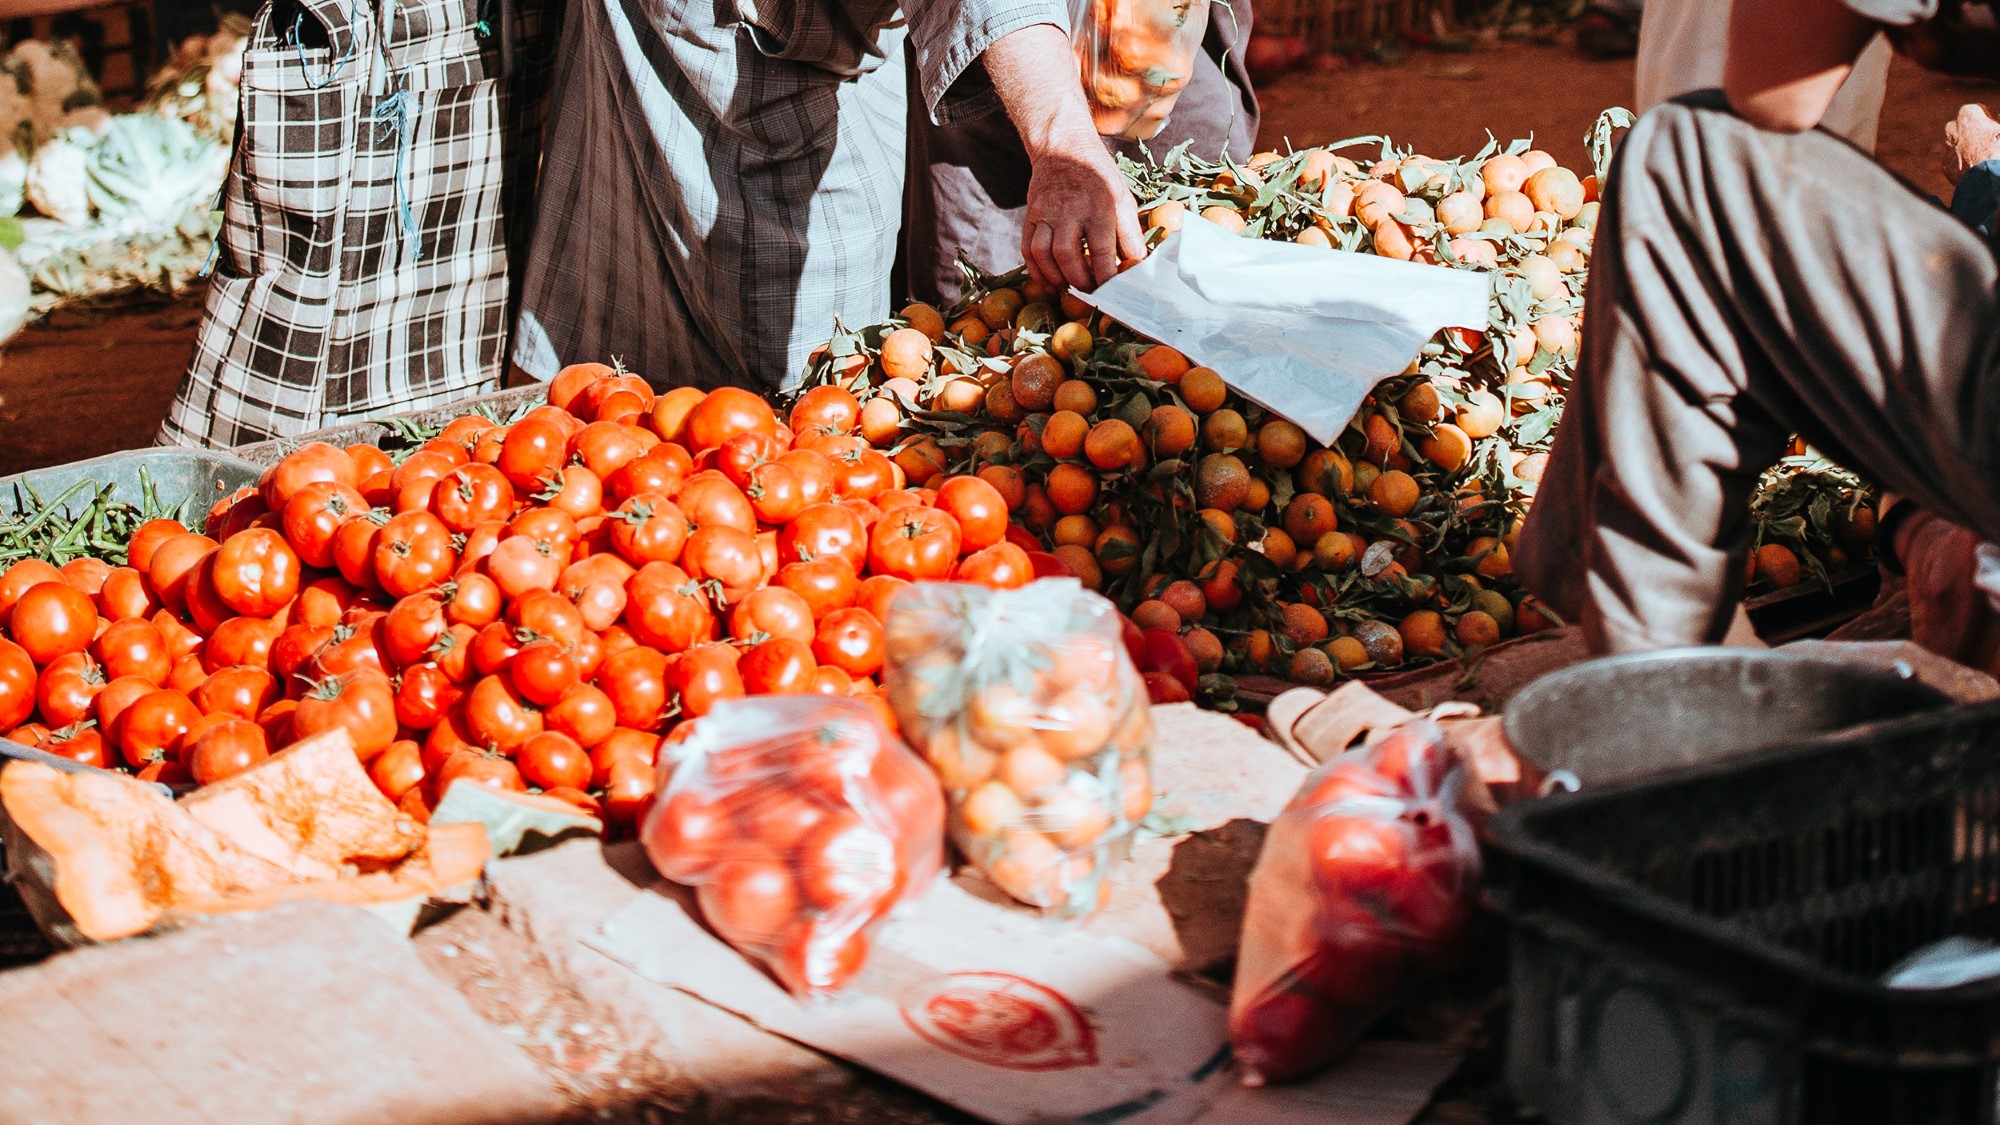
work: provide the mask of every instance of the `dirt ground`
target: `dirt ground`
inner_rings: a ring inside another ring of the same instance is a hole
[[[1532,135],[1567,165],[1585,167],[1584,134],[1602,108],[1631,102],[1632,63],[1588,61],[1563,42],[1520,42],[1465,52],[1412,51],[1397,65],[1362,64],[1291,76],[1263,91],[1263,146],[1304,146],[1381,133],[1442,158],[1474,152],[1485,142],[1488,128],[1502,140]],[[0,422],[9,438],[0,444],[0,475],[149,444],[190,354],[202,296],[198,290],[179,302],[158,301],[109,311],[68,311],[24,333],[0,352]],[[1995,86],[1941,78],[1900,63],[1892,72],[1881,132],[1883,161],[1930,193],[1946,190],[1936,168],[1944,123],[1965,100],[2000,101]]]

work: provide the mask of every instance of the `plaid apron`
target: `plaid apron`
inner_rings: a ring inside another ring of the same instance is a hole
[[[937,119],[971,118],[999,105],[977,60],[988,45],[1012,31],[1038,24],[1068,25],[1064,0],[578,0],[566,10],[550,115],[562,124],[546,136],[533,239],[525,270],[513,359],[530,375],[546,381],[565,363],[618,359],[657,386],[730,384],[771,390],[796,381],[810,349],[830,338],[837,320],[856,327],[885,319],[900,218],[909,103],[902,45],[908,40],[919,101]]]
[[[245,58],[237,146],[223,193],[224,224],[193,359],[159,434],[163,444],[231,446],[387,413],[440,406],[496,387],[502,373],[509,298],[506,226],[527,214],[544,70],[533,57],[540,11],[520,11],[508,36],[494,35],[480,8],[493,0],[270,0],[259,13]],[[502,78],[501,39],[521,42],[514,78]]]

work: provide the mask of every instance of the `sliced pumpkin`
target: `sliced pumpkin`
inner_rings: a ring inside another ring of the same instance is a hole
[[[211,914],[263,909],[284,902],[310,898],[356,906],[373,907],[426,898],[463,898],[471,883],[479,877],[489,856],[486,829],[476,822],[434,826],[419,847],[393,868],[336,880],[274,885],[252,890],[243,890],[212,897],[194,897],[177,904],[182,913]]]
[[[348,732],[337,728],[294,744],[243,772],[200,789],[180,802],[180,807],[198,821],[308,878],[333,878],[350,864],[365,872],[383,869],[410,854],[424,839],[424,827],[384,797],[359,764]]]

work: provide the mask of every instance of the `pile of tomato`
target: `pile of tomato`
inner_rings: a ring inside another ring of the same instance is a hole
[[[124,567],[86,558],[61,567],[23,560],[0,575],[0,730],[57,754],[171,783],[205,784],[240,771],[296,738],[344,727],[382,792],[423,815],[455,780],[543,792],[629,823],[651,799],[658,748],[726,698],[808,692],[863,699],[893,722],[878,692],[888,603],[909,582],[949,579],[1008,589],[1061,568],[1013,530],[1000,492],[976,476],[939,479],[932,488],[907,489],[902,467],[855,435],[861,404],[845,389],[814,388],[783,416],[750,391],[678,389],[657,396],[641,378],[593,363],[566,368],[549,386],[547,402],[508,424],[467,414],[399,460],[373,446],[303,445],[209,513],[204,533],[161,519],[136,531]]]

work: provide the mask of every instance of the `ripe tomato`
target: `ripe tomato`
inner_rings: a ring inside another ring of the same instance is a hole
[[[730,633],[737,639],[754,643],[761,639],[787,638],[809,645],[815,633],[815,616],[812,607],[803,596],[782,586],[769,586],[752,592],[735,605],[730,618]]]
[[[489,675],[477,681],[465,699],[465,712],[468,732],[476,743],[491,746],[510,754],[529,738],[543,730],[542,713],[527,702],[503,675]]]
[[[412,731],[428,731],[463,698],[464,692],[437,664],[426,662],[406,667],[396,680],[396,717],[400,726]]]
[[[101,559],[86,556],[72,560],[59,568],[65,582],[95,600],[100,593],[113,568]]]
[[[190,654],[199,652],[203,646],[204,638],[189,628],[187,624],[173,614],[172,610],[160,609],[149,620],[161,633],[170,662],[178,660]]]
[[[757,531],[757,519],[754,507],[739,488],[718,472],[711,471],[698,474],[686,482],[675,497],[675,502],[695,528],[728,527],[750,536]]]
[[[393,743],[369,765],[369,774],[379,790],[391,801],[398,801],[423,781],[425,774],[420,747],[416,742],[403,740]]]
[[[797,472],[791,467],[775,461],[757,465],[748,475],[744,487],[745,495],[750,501],[756,518],[763,524],[783,524],[795,517],[808,503]]]
[[[36,585],[24,592],[15,603],[9,615],[9,634],[37,665],[45,665],[65,654],[83,652],[95,637],[99,618],[95,606],[87,595],[65,583],[58,581]]]
[[[508,680],[519,695],[536,706],[552,706],[579,685],[580,672],[576,662],[561,644],[552,640],[537,640],[524,645],[507,663]]]
[[[614,422],[593,422],[579,429],[569,441],[570,456],[598,478],[607,480],[626,465],[642,456],[647,448],[634,427]]]
[[[441,584],[450,575],[456,559],[450,532],[437,517],[426,512],[408,512],[393,517],[382,526],[375,537],[372,561],[376,580],[389,595],[398,598]]]
[[[517,637],[517,629],[504,622],[495,622],[478,631],[472,642],[469,658],[470,665],[478,676],[489,676],[501,672],[526,642]]]
[[[507,519],[513,512],[516,501],[515,486],[496,468],[490,465],[468,464],[459,466],[437,481],[433,487],[430,508],[451,532],[465,533],[481,523]]]
[[[603,805],[605,818],[613,825],[635,825],[652,802],[656,783],[653,766],[628,758],[621,758],[613,761],[606,772]]]
[[[663,876],[679,882],[689,883],[708,878],[718,858],[735,847],[737,831],[730,810],[697,788],[684,788],[665,797],[649,814],[641,831],[641,841],[650,859]]]
[[[292,717],[294,732],[300,740],[334,729],[344,729],[351,739],[357,756],[365,763],[395,740],[397,731],[394,694],[386,677],[376,673],[358,672],[353,674],[329,676],[316,682],[300,699]]]
[[[195,739],[187,756],[188,769],[197,785],[208,785],[244,771],[269,757],[270,752],[264,731],[256,724],[246,719],[231,719],[210,728]]]
[[[193,691],[208,675],[197,655],[191,654],[177,660],[169,674],[165,687],[186,695],[191,695]]]
[[[492,521],[480,524],[464,535],[454,576],[484,572],[483,564],[507,535],[506,524],[500,521]]]
[[[805,507],[793,521],[781,529],[778,543],[781,562],[787,563],[838,557],[858,573],[866,563],[868,534],[860,519],[852,512],[836,504],[823,503]]]
[[[567,565],[579,533],[576,521],[559,510],[543,507],[533,507],[520,511],[508,523],[508,534],[526,538],[546,546]]]
[[[651,563],[639,569],[626,585],[627,602],[622,620],[640,644],[668,653],[677,653],[717,637],[717,622],[700,585],[679,567],[669,563]]]
[[[690,474],[689,468],[666,457],[650,453],[630,462],[605,480],[604,488],[616,502],[622,502],[635,496],[650,493],[672,496],[678,493]]]
[[[438,774],[437,790],[440,801],[446,796],[452,786],[462,780],[504,791],[525,792],[527,787],[516,765],[500,754],[488,751],[461,751],[452,754],[443,764]]]
[[[57,658],[43,669],[37,682],[35,693],[36,708],[42,721],[56,728],[66,727],[84,720],[90,713],[93,701],[111,679],[103,667],[84,653],[72,653]]]
[[[916,581],[929,580],[940,581],[949,577],[959,556],[960,534],[956,521],[947,513],[937,509],[917,506],[901,508],[886,514],[873,528],[870,539],[869,564],[872,571]]]
[[[510,427],[501,445],[496,463],[499,470],[514,487],[529,493],[539,490],[544,480],[553,477],[560,468],[567,453],[567,437],[560,428],[547,419],[524,419]]]
[[[888,575],[872,575],[860,583],[854,603],[855,607],[866,610],[879,622],[886,622],[895,596],[911,584],[906,580]]]
[[[509,608],[508,619],[511,623],[540,637],[552,639],[566,646],[574,646],[582,642],[586,630],[581,614],[576,606],[557,593],[537,590],[521,596]]]
[[[282,695],[274,679],[268,672],[252,668],[226,668],[208,675],[190,696],[202,715],[226,714],[253,720]]]
[[[136,769],[157,758],[177,755],[182,737],[201,716],[198,709],[185,693],[169,689],[153,689],[138,697],[118,712],[113,724],[113,738],[119,745],[127,765]]]
[[[896,468],[887,456],[874,449],[860,449],[833,457],[835,494],[844,499],[871,500],[896,486]]]
[[[881,623],[868,611],[856,607],[832,612],[819,623],[813,644],[813,655],[820,664],[836,666],[853,677],[864,678],[875,674],[882,668],[885,638]]]
[[[516,754],[516,761],[523,777],[531,785],[542,789],[559,788],[582,789],[588,785],[592,770],[589,755],[568,735],[545,730],[523,743]]]
[[[503,596],[497,584],[488,576],[474,572],[459,574],[441,594],[444,598],[443,607],[448,623],[467,625],[477,630],[499,619],[503,608]]]
[[[383,619],[379,647],[390,665],[400,668],[428,661],[430,649],[443,634],[448,624],[444,603],[437,592],[421,592],[399,599]]]
[[[573,519],[580,520],[603,513],[604,484],[601,478],[584,465],[564,465],[534,497],[554,510],[562,511]]]
[[[575,604],[588,629],[596,633],[619,621],[627,605],[626,583],[633,571],[626,566],[626,574],[616,576],[598,569],[574,584],[568,582],[568,572],[558,582],[558,590]],[[616,559],[616,556],[593,556],[593,559]],[[574,564],[572,571],[585,564]]]
[[[513,599],[535,590],[546,591],[552,590],[567,561],[566,553],[560,554],[545,543],[518,535],[510,535],[500,541],[484,562],[485,573],[495,582],[504,596]]]
[[[773,434],[746,432],[732,435],[717,448],[715,458],[716,466],[730,482],[740,488],[746,487],[755,468],[773,459],[783,452]]]
[[[667,701],[668,660],[661,651],[641,645],[607,656],[597,674],[596,685],[610,698],[618,726],[647,731],[659,727]]]
[[[619,726],[603,741],[591,750],[594,767],[592,787],[603,787],[612,761],[631,760],[645,766],[650,772],[657,763],[663,742],[661,735]],[[675,730],[691,726],[692,721],[679,723]]]
[[[268,617],[292,601],[297,594],[300,584],[301,558],[279,533],[266,529],[250,529],[232,536],[219,546],[213,556],[213,590],[237,616]]]
[[[99,731],[88,727],[66,727],[49,734],[41,743],[40,748],[68,759],[105,769],[115,768],[118,764],[117,758]]]
[[[374,564],[375,550],[381,529],[390,517],[386,512],[372,509],[346,520],[335,532],[333,542],[335,565],[344,580],[360,591],[379,588]]]
[[[188,529],[177,521],[169,519],[156,519],[145,522],[136,529],[127,546],[127,565],[143,573],[148,570],[153,553],[162,542],[173,536],[186,533]],[[0,578],[0,603],[7,599],[7,582]]]
[[[141,572],[131,567],[122,567],[111,570],[96,598],[101,617],[111,621],[135,617],[140,618],[149,617],[161,607]]]
[[[385,679],[390,669],[376,642],[379,620],[368,620],[336,627],[329,643],[314,657],[313,670],[320,676],[342,676],[363,672],[372,673]]]
[[[326,570],[334,566],[333,538],[340,525],[350,518],[369,510],[369,504],[355,488],[332,481],[321,481],[305,485],[282,509],[282,524],[284,535],[305,565]]]
[[[184,533],[165,540],[154,550],[148,570],[148,580],[164,606],[177,609],[185,604],[185,589],[188,576],[198,561],[218,546],[213,539],[192,533]]]
[[[291,498],[307,485],[316,481],[336,482],[353,489],[360,479],[354,461],[342,449],[323,442],[311,442],[296,449],[267,470],[260,482],[260,491],[270,511],[282,511]]]
[[[854,904],[870,904],[892,893],[900,879],[893,841],[879,829],[868,824],[852,811],[834,810],[800,842],[792,857],[799,874],[799,886],[807,903],[817,909],[830,911]]]
[[[270,670],[289,691],[312,677],[319,653],[333,642],[334,627],[294,625],[281,632],[272,643],[269,660]]]
[[[731,527],[708,526],[699,528],[689,537],[682,561],[689,576],[698,582],[714,581],[723,588],[723,601],[732,604],[760,586],[765,576],[762,553],[754,536]]]
[[[93,709],[98,728],[115,745],[117,741],[114,735],[116,721],[125,708],[142,696],[158,689],[163,686],[136,676],[126,676],[113,679],[94,699]],[[4,650],[0,650],[0,672],[4,671]]]
[[[608,518],[612,548],[635,567],[654,562],[674,563],[678,561],[690,533],[690,525],[686,516],[676,504],[661,493],[643,493],[625,500]]]
[[[773,575],[774,587],[788,590],[800,596],[806,603],[812,619],[816,622],[833,610],[853,606],[861,584],[851,566],[838,556],[786,564]]]
[[[801,922],[801,905],[790,867],[776,852],[747,843],[733,847],[714,865],[712,880],[698,887],[697,900],[707,921],[728,941],[741,948],[761,950],[775,946],[790,928]]]
[[[788,419],[790,427],[800,435],[811,433],[846,434],[853,430],[859,419],[860,405],[855,396],[844,388],[832,385],[823,385],[810,388],[794,403]]]
[[[999,543],[1004,539],[1009,520],[1006,503],[998,489],[978,476],[958,476],[947,479],[939,488],[936,507],[952,516],[960,525],[963,549],[967,554]]]
[[[717,643],[698,646],[683,653],[671,668],[671,677],[683,715],[699,717],[708,713],[717,702],[744,696],[744,684],[739,671],[737,650],[731,645]]]
[[[1032,582],[1035,576],[1032,563],[1026,551],[1012,543],[1000,542],[976,551],[962,559],[957,568],[956,580],[975,584],[998,590],[1019,588]]]
[[[812,690],[817,669],[809,644],[793,638],[780,637],[752,646],[743,653],[737,665],[745,694],[753,695],[776,694],[805,694]]]
[[[611,699],[603,690],[591,684],[582,684],[573,688],[544,713],[545,729],[566,735],[584,748],[593,748],[610,737],[617,725],[617,715]]]
[[[686,416],[686,432],[690,449],[696,453],[719,447],[732,436],[743,433],[757,433],[776,438],[777,419],[770,405],[758,394],[740,388],[724,387],[709,392]]]
[[[478,632],[469,626],[454,624],[449,626],[428,651],[428,655],[446,677],[455,684],[468,684],[477,673],[472,658]]]

